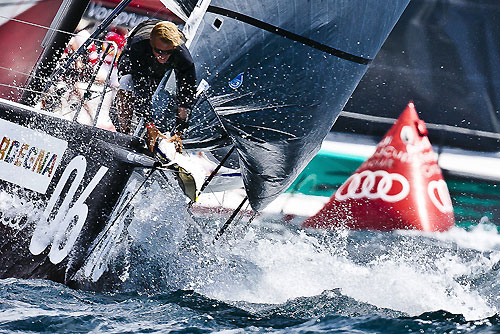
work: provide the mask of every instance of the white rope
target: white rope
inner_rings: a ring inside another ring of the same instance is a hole
[[[500,134],[486,131],[470,129],[461,127],[442,124],[425,123],[428,129],[443,130],[450,132],[465,134],[470,135],[482,136],[495,139],[500,139]],[[377,123],[389,124],[393,124],[397,119],[393,118],[377,116],[369,115],[346,111],[342,111],[339,117],[344,117],[349,118],[370,121]]]
[[[222,207],[223,205],[219,200],[212,188],[213,187],[209,186],[208,187],[210,191],[217,201],[219,205],[220,206]],[[224,196],[226,192],[224,190],[223,194],[223,198],[224,200]]]

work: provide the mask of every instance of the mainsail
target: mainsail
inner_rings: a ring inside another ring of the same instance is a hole
[[[219,115],[224,129],[236,147],[245,186],[250,204],[254,210],[262,209],[286,189],[317,152],[321,143],[331,128],[337,117],[408,3],[408,0],[297,1],[283,0],[243,1],[213,0],[206,13],[191,47],[199,78],[207,81],[211,87],[209,101]],[[208,126],[200,126],[203,130],[203,145],[211,141],[206,136]],[[214,138],[227,140],[217,129]],[[187,137],[197,138],[196,128]]]

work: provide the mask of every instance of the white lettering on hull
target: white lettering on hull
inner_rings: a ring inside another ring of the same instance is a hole
[[[50,245],[49,259],[54,264],[60,263],[69,253],[82,229],[87,217],[88,212],[88,208],[85,201],[100,181],[109,168],[101,166],[93,178],[76,201],[70,206],[74,199],[75,194],[85,174],[87,165],[85,157],[81,156],[76,156],[66,167],[52,195],[46,208],[33,233],[29,248],[32,255],[37,255],[41,253]],[[60,196],[63,189],[66,185],[70,176],[74,171],[76,174],[61,204],[57,210],[54,219],[52,212],[56,203],[60,201]]]

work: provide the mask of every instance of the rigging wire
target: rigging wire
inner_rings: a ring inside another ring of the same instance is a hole
[[[2,86],[19,90],[29,91],[30,92],[42,94],[43,93],[44,95],[56,98],[61,98],[60,96],[53,94],[48,93],[44,93],[44,92],[26,88],[24,87],[13,86],[11,85],[0,83],[0,86]],[[101,96],[101,94],[107,94],[113,91],[113,88],[111,88],[104,92],[96,90],[91,90],[92,93],[98,93],[98,95],[91,97],[87,102],[95,99]],[[83,88],[75,87],[75,89],[83,91],[84,90]]]
[[[0,86],[2,86],[15,89],[21,90],[28,91],[36,93],[43,93],[40,91],[38,91],[22,87],[19,87],[6,84],[0,83]],[[52,94],[45,93],[49,96],[53,97],[58,98],[59,96]]]
[[[13,68],[8,68],[0,65],[0,69],[2,69],[11,72],[24,75],[30,77],[36,77],[34,78],[42,79],[41,77],[37,77],[29,73],[27,73],[12,69]]]
[[[23,75],[31,78],[35,78],[43,80],[44,78],[37,76],[34,75],[30,73],[27,73],[2,66],[0,64],[0,70],[4,70]],[[38,91],[32,90],[22,87],[15,87],[15,88],[23,90],[31,91],[37,93],[42,93],[42,91]],[[103,93],[103,92],[99,90],[91,89],[90,91],[93,93],[99,93],[99,94]],[[103,94],[106,94],[112,91],[113,89],[114,88],[110,88]],[[75,85],[75,89],[84,91],[84,88],[80,88]],[[90,99],[91,100],[96,98],[99,96],[95,96]],[[0,82],[0,85],[9,86],[6,84],[1,84]],[[81,81],[85,84],[87,82]]]
[[[0,64],[0,70],[5,70],[8,72],[10,72],[23,75],[29,78],[33,78],[43,80],[47,79],[30,73],[27,73],[2,66]],[[34,91],[32,90],[27,90],[29,91],[40,93],[42,93],[43,92]],[[27,89],[20,87],[17,88],[20,89]]]
[[[0,85],[1,85],[18,89],[22,90],[26,90],[35,92],[42,93],[42,91],[37,91],[25,88],[25,87],[12,86],[7,84],[4,84],[0,83]],[[90,89],[90,92],[93,93],[98,93],[99,95],[103,93],[106,94],[114,90],[112,87],[104,92],[100,90],[92,89]],[[74,88],[81,91],[87,90],[85,88],[77,87],[75,86]],[[96,96],[92,98],[90,99],[94,99],[98,97],[99,96]],[[83,81],[82,81],[81,83],[87,83]],[[1,69],[1,65],[0,67]]]
[[[240,212],[243,206],[248,199],[248,197],[246,196],[233,213],[218,232],[217,233],[215,237],[213,242],[215,243],[224,233],[225,231],[236,217]]]
[[[208,186],[208,190],[209,189],[211,193],[214,197],[221,208],[223,207],[223,205],[219,199],[216,195],[211,186]],[[223,194],[223,198],[224,200],[224,196],[226,192],[224,190]]]
[[[500,134],[486,131],[470,129],[465,128],[461,127],[442,124],[426,123],[426,127],[429,129],[438,130],[442,130],[450,132],[472,135],[487,137],[495,139],[500,139]],[[342,111],[339,116],[339,118],[343,118],[341,117],[371,121],[377,123],[389,124],[393,124],[398,119],[387,117],[377,116],[364,114],[353,112],[346,111]]]
[[[239,224],[243,219],[244,214],[245,216],[245,212],[248,212],[248,208],[250,207],[250,203],[248,202],[246,205],[245,209],[244,209],[240,211],[237,219],[236,219],[234,224]],[[235,230],[229,232],[229,236],[234,236],[237,231],[233,231]]]
[[[215,209],[215,213],[221,216],[222,215],[222,211],[224,199],[226,192],[226,191],[223,192],[222,203],[219,199],[213,190],[214,189],[210,186],[206,187],[208,188],[211,194],[215,199],[219,206]],[[207,220],[206,224],[205,222],[202,227],[206,230],[207,227],[209,223]],[[190,207],[188,203],[188,209],[192,215],[190,208],[191,210],[191,205]]]
[[[51,31],[62,33],[69,35],[73,37],[77,35],[77,33],[64,31],[64,30],[57,29],[42,25],[27,21],[0,15],[0,18],[24,24],[29,25]],[[1,83],[0,85],[10,88],[27,91],[39,94],[45,94],[52,97],[59,98],[59,96],[42,91],[34,90],[22,87],[13,86]],[[45,80],[48,78],[43,78],[30,73],[27,73],[2,66],[0,66],[0,70],[5,70],[14,73],[21,74],[29,78],[33,78],[41,80]],[[92,100],[99,97],[102,94],[106,94],[113,90],[111,89],[107,90],[106,92],[102,92],[97,90],[89,89],[90,92],[100,94],[91,98],[88,100]],[[107,41],[94,38],[91,41],[96,42],[104,43]],[[75,89],[83,91],[85,89],[78,87],[74,86]]]
[[[64,31],[64,30],[57,29],[27,21],[13,18],[2,15],[0,15],[0,17],[9,21],[12,21],[29,25],[51,31],[62,33],[73,36],[77,36],[77,33]],[[102,42],[106,42],[103,40],[93,38],[92,40],[95,41]]]

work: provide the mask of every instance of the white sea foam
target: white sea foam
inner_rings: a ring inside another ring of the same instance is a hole
[[[142,251],[135,261],[129,257],[122,265],[128,268],[124,276],[129,288],[141,289],[138,285],[148,285],[148,289],[192,289],[209,297],[222,300],[277,304],[299,297],[310,297],[338,288],[342,294],[363,303],[416,315],[429,311],[444,310],[463,315],[468,319],[486,318],[498,312],[500,303],[496,298],[499,287],[496,282],[496,267],[500,260],[500,236],[493,225],[480,224],[469,232],[456,227],[445,233],[403,232],[319,232],[301,231],[279,223],[256,221],[245,234],[230,233],[238,228],[232,225],[222,240],[212,245],[213,237],[201,237],[185,215],[179,215],[182,202],[159,195],[134,199],[138,208],[127,230],[134,246]],[[31,210],[33,204],[20,202],[3,191],[0,195],[0,207],[5,215]],[[211,221],[215,232],[221,222]]]
[[[452,313],[462,314],[468,319],[478,319],[490,316],[498,312],[498,306],[482,287],[470,283],[482,273],[489,272],[500,258],[496,252],[485,254],[480,252],[464,253],[463,245],[471,245],[488,238],[496,240],[500,237],[495,231],[488,231],[480,227],[470,233],[457,228],[445,234],[424,234],[420,232],[400,235],[396,232],[347,232],[326,239],[320,234],[311,234],[283,231],[278,228],[270,231],[268,223],[265,227],[257,226],[248,233],[244,239],[231,245],[229,254],[238,257],[242,264],[246,264],[254,281],[241,280],[228,284],[226,280],[218,286],[216,280],[198,287],[200,292],[218,299],[259,303],[282,303],[289,299],[319,295],[324,291],[339,288],[343,294],[358,301],[415,315],[430,311],[445,310]],[[258,228],[268,231],[264,235]],[[490,240],[495,249],[495,242]],[[231,276],[235,273],[224,273]]]
[[[430,238],[432,238],[446,242],[454,242],[460,247],[474,249],[480,251],[486,251],[495,250],[500,251],[500,234],[498,234],[496,225],[489,223],[482,223],[480,222],[468,231],[459,227],[455,227],[446,232],[438,233],[431,233],[425,234]]]
[[[0,191],[0,223],[8,226],[12,228],[17,230],[22,229],[25,225],[27,220],[28,214],[31,219],[35,219],[40,213],[38,209],[35,204],[4,191]],[[25,219],[20,219],[21,217],[25,217]]]

